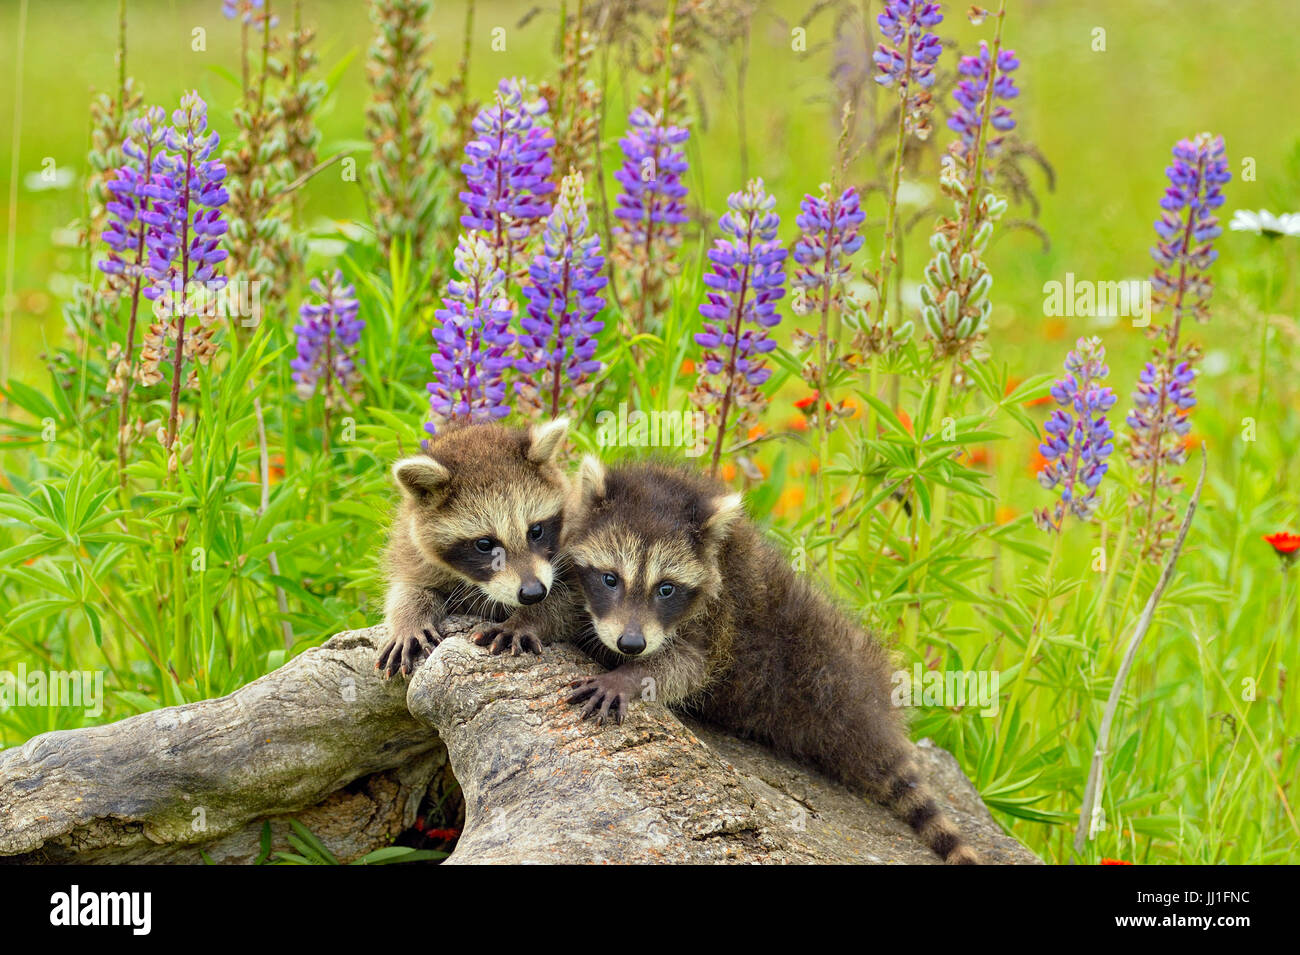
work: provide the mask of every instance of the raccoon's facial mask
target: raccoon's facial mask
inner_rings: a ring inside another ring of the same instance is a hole
[[[697,588],[666,578],[647,584],[645,572],[615,570],[579,564],[577,574],[596,635],[605,646],[623,656],[652,655],[674,636],[677,626],[687,617],[699,593]]]
[[[424,454],[397,461],[392,473],[410,505],[409,531],[412,542],[428,562],[443,565],[477,587],[494,602],[511,608],[540,602],[547,596],[555,578],[554,562],[563,528],[562,510],[569,485],[555,462],[568,429],[566,418],[532,427],[524,437],[508,437],[519,432],[498,432],[497,443],[484,450],[482,433],[467,429],[454,433]]]
[[[532,521],[522,528],[513,527],[504,533],[499,527],[485,528],[482,532],[439,548],[437,557],[446,565],[476,585],[494,601],[510,607],[535,604],[546,598],[554,582],[554,561],[562,526],[562,514],[558,513]]]
[[[674,502],[666,512],[672,529],[648,535],[636,516],[637,498],[592,455],[582,462],[569,510],[578,518],[565,550],[573,562],[596,635],[606,647],[625,656],[652,654],[674,635],[708,598],[716,596],[721,586],[719,554],[737,521],[744,516],[740,495],[724,494],[707,500]]]

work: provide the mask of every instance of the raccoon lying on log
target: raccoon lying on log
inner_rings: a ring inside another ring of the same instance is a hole
[[[568,702],[583,704],[583,716],[622,721],[630,702],[645,694],[807,763],[890,808],[941,858],[953,865],[979,862],[921,780],[899,710],[891,704],[891,666],[886,650],[834,608],[828,599],[797,574],[745,516],[740,496],[696,472],[650,463],[629,464],[608,470],[591,456],[582,465],[566,543],[572,574],[591,619],[578,644],[610,671],[575,682]]]
[[[657,698],[811,764],[892,809],[946,862],[971,863],[977,860],[919,779],[899,711],[890,704],[891,668],[886,652],[794,571],[745,518],[740,496],[695,472],[653,464],[628,465],[608,472],[594,457],[585,460],[574,492],[556,461],[568,424],[562,419],[524,432],[489,423],[452,427],[433,438],[423,454],[398,461],[393,470],[403,494],[388,550],[390,582],[385,613],[389,636],[375,664],[385,677],[412,671],[445,638],[439,624],[451,614],[473,614],[488,621],[471,639],[497,653],[541,652],[543,644],[567,636],[610,671],[576,683],[569,702],[584,703],[583,715],[623,720],[629,702],[650,687]]]

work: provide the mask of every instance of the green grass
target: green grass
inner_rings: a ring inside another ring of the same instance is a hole
[[[1236,209],[1300,210],[1300,140],[1291,125],[1295,11],[1285,2],[1031,4],[1012,0],[1005,39],[1020,54],[1018,127],[1053,166],[1055,189],[1032,171],[1050,248],[1029,232],[999,228],[989,259],[996,300],[984,381],[955,409],[962,441],[980,454],[949,499],[950,523],[936,528],[920,618],[904,554],[917,527],[887,499],[862,532],[845,534],[832,586],[845,604],[890,634],[904,665],[1002,672],[1002,715],[990,720],[971,708],[924,707],[914,729],[953,750],[1003,824],[1047,859],[1066,862],[1097,725],[1129,632],[1161,568],[1115,546],[1125,536],[1127,467],[1113,470],[1097,527],[1069,526],[1048,576],[1052,540],[1033,529],[1029,512],[1050,502],[1031,474],[1035,434],[1048,409],[1030,405],[1078,335],[1104,336],[1121,418],[1150,342],[1125,320],[1045,317],[1043,285],[1068,273],[1097,282],[1146,277],[1168,151],[1176,139],[1207,129],[1225,136],[1233,173],[1224,220]],[[113,419],[80,420],[73,390],[52,389],[40,356],[65,342],[59,310],[86,272],[85,255],[62,237],[82,212],[89,92],[113,85],[114,4],[44,0],[29,10],[16,213],[14,375],[23,388],[3,470],[14,489],[0,509],[0,669],[107,667],[111,694],[103,719],[228,692],[337,630],[375,622],[382,597],[374,564],[388,509],[387,461],[418,438],[430,318],[417,314],[364,243],[345,244],[367,322],[367,404],[356,413],[358,441],[321,455],[319,412],[286,398],[287,329],[266,326],[224,374],[250,388],[205,389],[195,458],[170,485],[156,444],[142,443],[132,474],[138,492],[120,498],[111,461]],[[1085,855],[1154,863],[1296,862],[1300,830],[1294,817],[1300,661],[1295,569],[1285,574],[1261,534],[1300,527],[1294,472],[1300,437],[1295,384],[1300,242],[1224,233],[1209,324],[1188,332],[1205,350],[1193,431],[1210,455],[1206,489],[1175,578],[1139,655],[1112,736],[1103,804],[1108,824]],[[787,240],[799,198],[832,175],[838,118],[829,100],[829,17],[812,20],[806,59],[791,51],[790,30],[807,7],[779,2],[755,20],[746,90],[749,165],[777,198]],[[170,104],[193,86],[213,103],[213,127],[228,131],[237,33],[219,14],[220,2],[172,3],[132,3],[128,66],[150,101]],[[322,114],[323,155],[352,147],[364,165],[365,48],[370,28],[360,2],[317,4],[322,71],[339,70]],[[733,50],[696,65],[703,102],[690,151],[694,200],[714,220],[741,182]],[[879,489],[878,472],[859,468],[858,452],[937,481],[948,476],[911,435],[927,432],[923,407],[935,397],[916,354],[892,367],[912,426],[863,449],[854,423],[837,432],[829,465],[837,486]],[[823,576],[825,543],[811,527],[810,443],[790,439],[762,445],[763,481],[745,482],[751,511],[790,546],[805,545]],[[471,81],[480,96],[502,75],[550,76],[556,18],[549,8],[520,27],[523,4],[481,4]],[[340,223],[367,220],[361,187],[329,172],[307,185],[304,212],[314,237],[340,242]],[[656,407],[681,407],[692,380],[677,371],[694,346],[678,335],[637,374]],[[69,708],[19,707],[0,712],[0,745],[85,722]],[[0,8],[0,131],[12,130],[17,2]],[[693,327],[705,244],[687,243],[672,324]],[[448,77],[459,54],[461,12],[445,2],[435,9],[435,72]],[[255,397],[264,402],[270,452],[285,471],[260,517]],[[1243,442],[1243,419],[1255,416],[1260,331],[1266,315],[1273,330],[1255,442]],[[780,431],[807,388],[781,373],[767,428]],[[1014,712],[1008,707],[1034,618],[1042,618],[1043,645]],[[630,81],[616,69],[605,136],[611,169]],[[943,32],[967,50],[986,35],[949,3]],[[932,218],[926,216],[908,238],[905,278],[911,296]],[[44,158],[73,172],[62,188],[36,189]],[[273,588],[286,590],[295,642],[284,646]],[[0,195],[15,171],[9,136],[0,134]],[[627,363],[611,371],[609,395],[632,391]],[[880,227],[871,227],[862,264],[878,260]],[[507,53],[489,50],[491,27],[507,28]],[[929,159],[912,181],[935,192]],[[207,51],[191,51],[191,30],[207,29]],[[848,173],[857,182],[876,175],[863,158]],[[210,572],[186,573],[201,546]],[[878,194],[867,203],[871,221],[885,215]],[[1106,30],[1106,52],[1093,51],[1094,28]],[[55,421],[58,441],[43,441],[44,420]],[[318,244],[312,270],[334,261]],[[1004,400],[1009,378],[1027,384]],[[577,439],[591,444],[591,419]]]

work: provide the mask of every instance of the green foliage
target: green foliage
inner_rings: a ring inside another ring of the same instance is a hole
[[[1126,686],[1106,759],[1103,827],[1080,858],[1070,848],[1101,714],[1131,632],[1161,569],[1137,555],[1128,496],[1136,480],[1116,453],[1098,520],[1046,538],[1029,517],[1047,498],[1032,476],[1048,387],[1073,336],[1097,331],[1091,318],[1054,322],[1042,316],[1042,282],[1071,270],[1103,279],[1143,273],[1161,166],[1175,137],[1209,125],[1264,152],[1258,192],[1229,193],[1229,206],[1295,207],[1300,190],[1300,150],[1266,117],[1253,119],[1191,58],[1161,45],[1216,34],[1261,53],[1242,67],[1252,97],[1273,96],[1289,64],[1284,41],[1250,26],[1276,17],[1210,12],[1173,30],[1158,15],[1110,9],[1131,27],[1111,35],[1149,38],[1166,76],[1158,93],[1187,107],[1155,130],[1120,107],[1138,95],[1123,74],[1083,83],[1079,70],[1038,67],[1019,102],[1023,123],[1071,185],[1042,208],[1051,249],[1006,230],[986,252],[995,283],[986,358],[939,361],[916,339],[865,368],[836,365],[825,387],[854,410],[833,429],[824,461],[801,403],[809,397],[789,328],[803,325],[786,310],[764,426],[724,457],[723,477],[745,491],[749,511],[793,561],[893,648],[903,672],[999,675],[993,706],[939,702],[912,710],[913,732],[952,750],[1002,824],[1051,861],[1297,862],[1294,781],[1300,777],[1296,568],[1284,569],[1260,535],[1294,526],[1300,510],[1292,475],[1300,442],[1293,328],[1299,300],[1293,247],[1232,233],[1222,239],[1212,328],[1197,331],[1214,360],[1192,420],[1211,457],[1207,490],[1177,571]],[[92,321],[84,292],[103,289],[85,248],[49,250],[48,235],[82,210],[51,196],[26,206],[17,262],[25,303],[32,287],[69,312],[67,333],[24,331],[0,417],[0,672],[105,670],[106,703],[99,715],[56,704],[0,707],[0,744],[231,692],[337,631],[378,622],[383,589],[378,564],[392,499],[387,468],[422,440],[433,306],[449,271],[448,254],[396,242],[382,255],[371,232],[340,220],[365,217],[366,178],[313,182],[303,198],[311,268],[340,266],[362,304],[361,399],[326,420],[318,403],[298,400],[292,382],[294,287],[277,289],[265,322],[218,338],[222,350],[185,395],[184,448],[175,473],[153,433],[168,412],[167,386],[138,387],[131,398],[140,421],[123,481],[116,463],[117,399],[106,392],[109,344],[124,340],[126,302]],[[600,451],[600,412],[688,412],[710,225],[688,230],[666,310],[641,336],[622,338],[617,307],[608,306],[598,356],[605,366],[572,434],[576,451]],[[747,95],[774,115],[751,162],[778,198],[788,240],[798,197],[830,178],[837,111],[810,109],[828,63],[752,70]],[[317,113],[327,155],[362,142],[364,81],[344,68],[367,25],[350,4],[328,9],[321,48],[341,61]],[[727,192],[743,186],[730,111],[717,109],[691,133],[689,183],[700,223],[714,222]],[[1027,65],[1076,55],[1060,36],[1087,34],[1093,11],[1057,11],[1029,22],[1014,5],[1007,28]],[[1147,340],[1122,323],[1105,329],[1121,419]],[[1252,443],[1243,443],[1243,417],[1254,413],[1254,342],[1267,315],[1274,328],[1265,412]],[[536,77],[555,70],[543,14],[510,34],[511,53]],[[617,165],[616,137],[636,92],[609,82],[600,132],[605,180]],[[273,853],[267,828],[261,862],[336,864],[319,840],[295,820],[287,852]],[[71,156],[85,149],[83,122],[37,131],[33,155]],[[906,241],[895,288],[916,282],[929,255],[921,229]],[[919,192],[938,181],[935,156],[909,153],[902,179]],[[162,56],[145,86],[164,102],[183,85]],[[420,861],[443,854],[389,846],[356,864]],[[439,222],[457,206],[450,175],[430,194]],[[54,84],[50,109],[65,118],[85,107]],[[887,181],[864,161],[847,171],[854,181]],[[1099,161],[1093,143],[1124,151],[1122,166]],[[435,33],[457,37],[458,11],[445,23],[435,8]],[[867,229],[867,262],[879,256],[879,229]],[[885,217],[879,195],[868,204],[868,228]],[[227,67],[207,62],[200,70],[239,84]],[[486,93],[498,78],[475,66],[475,83]],[[925,227],[935,215],[925,206],[905,211]],[[826,508],[815,506],[819,475],[830,490]],[[954,26],[964,50],[982,35]],[[765,54],[784,65],[784,38]]]

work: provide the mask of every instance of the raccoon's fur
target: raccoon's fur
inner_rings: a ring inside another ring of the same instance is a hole
[[[547,598],[558,576],[556,563],[569,484],[556,459],[567,430],[567,421],[562,419],[524,431],[490,423],[454,426],[437,434],[421,454],[399,460],[392,469],[403,496],[393,524],[386,556],[388,580],[385,615],[389,635],[375,666],[387,677],[399,672],[407,676],[442,639],[438,624],[449,614],[474,614],[490,621],[474,638],[494,653],[538,651],[571,619],[572,611]]]
[[[584,704],[583,715],[622,720],[629,703],[644,693],[807,762],[893,810],[947,863],[973,863],[978,861],[919,778],[901,715],[891,703],[891,666],[886,650],[833,607],[828,599],[797,574],[744,516],[741,497],[696,472],[646,462],[607,469],[590,456],[583,463],[569,516],[568,560],[592,621],[583,646],[611,671],[576,684],[568,702]]]

